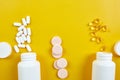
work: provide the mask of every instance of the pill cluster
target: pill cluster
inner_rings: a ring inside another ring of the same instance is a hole
[[[64,79],[68,77],[68,72],[65,68],[67,67],[68,63],[66,59],[64,58],[62,58],[63,50],[62,45],[61,47],[62,42],[61,38],[58,36],[56,36],[52,38],[51,42],[53,46],[52,49],[52,56],[56,59],[58,59],[54,61],[53,67],[58,70],[57,75],[60,79]]]
[[[92,22],[88,23],[89,28],[90,32],[89,33],[91,37],[90,40],[92,42],[97,42],[95,43],[99,44],[103,41],[101,37],[97,35],[99,31],[100,32],[107,32],[107,29],[108,31],[106,24],[105,26],[101,20],[97,18],[98,19],[94,19]],[[105,51],[105,46],[102,46],[100,49],[100,51]]]
[[[17,27],[18,27],[18,33],[17,33],[15,38],[17,43],[17,45],[14,45],[14,48],[17,53],[18,53],[20,52],[20,48],[26,48],[27,50],[27,51],[31,52],[32,50],[29,44],[31,43],[31,31],[30,27],[26,27],[30,24],[30,16],[26,16],[26,18],[22,18],[22,23],[18,22],[14,22],[13,25]]]

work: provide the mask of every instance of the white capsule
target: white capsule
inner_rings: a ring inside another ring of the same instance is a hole
[[[29,35],[27,37],[27,43],[31,43],[31,39]]]
[[[118,41],[119,42],[116,42],[114,47],[114,51],[119,57],[120,55],[120,41]]]
[[[51,44],[54,45],[61,45],[62,41],[60,37],[58,36],[54,36],[51,41]]]
[[[14,48],[15,52],[18,53],[19,53],[19,49],[17,45],[15,45]]]
[[[68,71],[65,69],[59,69],[57,74],[60,79],[64,79],[68,77]]]
[[[24,26],[27,26],[26,19],[24,18],[22,18],[22,22]]]
[[[26,23],[29,24],[30,24],[30,16],[26,16]]]
[[[27,43],[26,47],[27,51],[31,52],[33,50],[31,48]]]
[[[23,31],[19,31],[16,36],[18,37],[22,35],[23,33]]]
[[[59,67],[57,68],[63,69],[61,68],[66,68],[68,64],[66,59],[65,58],[61,58],[59,60],[58,58],[56,65]]]
[[[25,42],[26,40],[27,42],[27,39],[25,35],[23,34],[21,36]]]
[[[21,23],[18,22],[14,22],[13,25],[19,27],[21,26]]]
[[[27,34],[27,29],[25,27],[23,30],[24,35],[26,36]]]
[[[23,44],[25,42],[23,37],[19,37],[21,43]]]
[[[18,28],[18,31],[22,31],[25,27],[22,25]]]
[[[25,48],[25,44],[18,44],[18,47],[21,48]]]
[[[31,29],[29,28],[27,28],[27,31],[28,35],[31,35]]]
[[[21,42],[21,41],[19,37],[16,37],[16,41],[19,45]]]
[[[58,45],[54,45],[56,46],[53,46],[52,51],[52,53],[57,55],[58,54],[62,54],[63,50],[62,46]]]

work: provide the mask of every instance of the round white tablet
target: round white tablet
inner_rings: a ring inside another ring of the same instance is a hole
[[[67,67],[68,64],[66,59],[65,58],[62,58],[58,59],[56,65],[59,66],[57,67],[61,69]]]
[[[57,74],[60,79],[64,79],[68,77],[68,71],[65,69],[59,69]]]
[[[53,54],[52,52],[52,56],[57,59],[62,57],[62,54]]]
[[[57,59],[56,62],[55,60],[53,66],[55,69],[59,69],[56,63],[57,63]]]
[[[116,42],[114,48],[115,53],[119,56],[120,56],[120,41],[118,42]]]
[[[53,46],[52,51],[52,53],[57,55],[58,54],[62,54],[63,50],[62,46],[58,45],[54,45],[56,46]]]
[[[51,41],[51,44],[54,45],[61,45],[62,41],[60,37],[58,36],[54,36]]]
[[[10,56],[10,55],[12,51],[11,45],[9,43],[5,42],[0,42],[0,58],[5,58],[9,56]]]

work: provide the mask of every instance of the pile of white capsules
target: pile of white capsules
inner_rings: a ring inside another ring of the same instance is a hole
[[[63,49],[61,45],[62,43],[62,41],[60,37],[58,36],[56,36],[52,38],[51,43],[53,45],[52,50],[52,56],[56,59],[58,59],[54,61],[53,67],[58,70],[57,75],[60,79],[64,79],[68,77],[68,71],[65,69],[68,65],[68,63],[66,59],[64,58],[62,58],[63,53]]]
[[[20,52],[20,48],[26,48],[28,52],[31,52],[32,50],[29,44],[31,43],[31,31],[30,27],[26,27],[30,24],[30,16],[26,16],[26,18],[22,18],[22,23],[18,22],[14,22],[13,25],[17,27],[18,27],[18,33],[16,35],[16,39],[15,37],[17,44],[18,45],[14,45],[14,48],[17,54],[18,53]]]

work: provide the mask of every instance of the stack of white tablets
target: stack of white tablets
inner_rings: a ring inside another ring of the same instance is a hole
[[[30,24],[30,16],[26,16],[26,18],[22,18],[22,23],[16,22],[13,23],[14,26],[18,27],[18,33],[16,34],[16,38],[15,38],[17,43],[18,44],[14,46],[14,48],[17,53],[20,52],[19,48],[26,48],[27,50],[27,51],[31,52],[32,50],[29,44],[31,43],[31,30],[28,26],[27,28],[28,24]]]
[[[116,54],[116,55],[120,56],[120,41],[119,41],[115,43],[114,47],[114,51]]]
[[[57,75],[60,79],[64,79],[68,77],[68,72],[65,68],[67,67],[68,63],[66,59],[64,58],[62,58],[63,49],[61,45],[62,43],[62,41],[60,37],[58,36],[56,36],[52,38],[51,42],[53,46],[52,49],[52,56],[56,59],[58,59],[54,61],[54,65],[53,65],[55,69],[57,69],[58,70]]]

